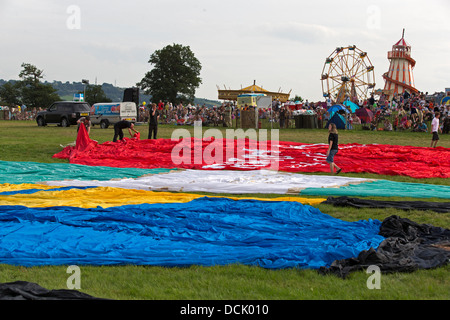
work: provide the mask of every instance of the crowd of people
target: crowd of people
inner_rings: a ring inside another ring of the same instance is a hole
[[[429,126],[434,117],[436,111],[440,111],[440,127],[443,133],[450,133],[450,105],[435,105],[433,101],[426,100],[424,94],[413,94],[405,93],[401,95],[395,95],[391,100],[382,95],[378,100],[372,96],[357,106],[370,109],[373,115],[370,122],[366,122],[358,117],[355,112],[343,114],[351,127],[356,124],[362,124],[362,128],[368,130],[375,130],[396,131],[409,130],[417,132],[429,132]],[[227,119],[236,119],[240,117],[240,112],[246,107],[238,108],[235,102],[224,102],[220,106],[208,107],[204,105],[182,104],[175,105],[169,102],[160,102],[156,104],[159,115],[159,124],[192,125],[196,121],[202,121],[202,126],[229,126]],[[258,118],[267,120],[278,124],[280,128],[286,128],[293,127],[294,117],[299,111],[317,115],[319,128],[326,128],[331,115],[327,109],[334,105],[334,101],[316,102],[310,102],[306,101],[300,104],[284,103],[274,100],[271,108],[262,108],[258,110]],[[147,123],[149,119],[149,108],[141,106],[139,121]]]
[[[229,120],[240,119],[241,115],[241,111],[251,109],[253,106],[245,105],[239,108],[235,101],[224,102],[219,106],[209,106],[197,104],[185,104],[180,103],[176,105],[169,102],[165,103],[161,101],[156,105],[160,117],[159,124],[188,125],[192,125],[197,121],[201,121],[203,126],[230,126]],[[313,113],[319,112],[322,116],[322,110],[327,110],[322,107],[322,103],[310,103],[296,104],[282,103],[278,100],[274,100],[271,108],[258,108],[258,119],[266,119],[271,122],[279,124],[280,128],[288,128],[292,122],[296,113],[299,109]],[[151,107],[140,106],[139,122],[148,123]],[[154,106],[154,103],[149,104]]]
[[[448,134],[450,130],[450,105],[439,105],[426,99],[426,95],[422,93],[418,94],[406,92],[402,94],[396,94],[390,99],[383,95],[376,99],[372,96],[357,105],[361,107],[368,108],[373,114],[371,121],[367,122],[359,118],[356,113],[343,113],[350,127],[361,123],[363,129],[370,130],[401,131],[406,130],[418,132],[430,132],[431,122],[435,116],[435,112],[439,111],[440,115],[439,127],[443,134]],[[155,105],[159,116],[157,120],[159,124],[192,125],[197,121],[201,121],[203,126],[231,126],[234,119],[239,119],[244,108],[238,108],[235,102],[225,102],[218,106],[209,106],[197,104],[173,104],[169,102],[160,101],[156,103],[144,104],[139,107],[139,122],[148,123],[150,119],[151,105]],[[258,119],[266,119],[281,128],[294,127],[294,116],[300,112],[306,112],[316,115],[319,128],[326,128],[330,115],[328,108],[335,104],[328,98],[325,102],[311,102],[305,101],[301,103],[282,103],[278,100],[274,100],[271,108],[264,108],[258,109]],[[18,107],[14,108],[4,108],[4,112],[9,113],[2,118],[13,120],[34,120],[36,113],[43,109],[30,109]]]
[[[204,126],[216,126],[223,125],[226,116],[226,112],[229,112],[233,107],[228,104],[223,104],[219,107],[208,107],[204,105],[196,105],[179,103],[178,106],[168,102],[164,104],[161,100],[159,103],[151,103],[149,107],[140,106],[139,121],[140,122],[148,123],[151,117],[152,107],[155,106],[159,116],[158,124],[189,125],[193,125],[195,121],[202,121]]]
[[[450,105],[440,105],[426,99],[424,94],[405,93],[401,95],[396,95],[390,100],[384,99],[383,95],[379,101],[373,100],[368,100],[368,107],[375,112],[370,125],[370,130],[380,130],[395,131],[410,130],[416,132],[430,132],[430,124],[438,111],[440,115],[440,121],[439,126],[443,133],[449,133],[450,129]]]
[[[0,119],[11,120],[35,120],[37,112],[44,110],[41,108],[27,108],[24,106],[9,107],[7,106],[0,106],[0,112],[3,112],[3,116]]]

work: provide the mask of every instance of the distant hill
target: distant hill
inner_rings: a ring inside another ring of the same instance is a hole
[[[50,84],[57,90],[57,94],[64,100],[73,100],[73,95],[84,91],[84,84],[80,82],[74,82],[70,83],[69,81],[64,82],[58,81],[49,82],[45,81],[46,84]],[[123,95],[125,88],[115,87],[113,84],[103,83],[101,86],[106,96],[114,102],[118,102],[123,100]],[[200,98],[195,98],[194,103],[196,104],[209,106],[220,105],[221,101],[217,101]],[[140,103],[144,102],[149,103],[151,100],[151,96],[140,93]],[[7,82],[15,82],[15,80],[6,80],[0,79],[0,86],[2,86]]]
[[[69,83],[71,82],[52,81],[54,82],[44,82],[51,84],[57,91],[58,95],[65,100],[72,100],[73,95],[84,91],[84,84],[80,82],[75,82]],[[123,100],[123,95],[125,88],[116,87],[111,84],[103,83],[101,86],[106,96],[114,102],[118,102]],[[146,101],[148,102],[151,98],[151,96],[140,94],[140,102]]]

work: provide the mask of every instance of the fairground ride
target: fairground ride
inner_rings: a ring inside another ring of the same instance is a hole
[[[337,104],[341,104],[348,99],[353,102],[359,104],[369,97],[374,93],[375,83],[374,67],[371,62],[367,53],[354,46],[342,47],[336,48],[330,56],[326,58],[321,77],[323,96],[332,100]]]

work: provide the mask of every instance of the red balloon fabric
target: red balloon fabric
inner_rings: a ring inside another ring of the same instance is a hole
[[[92,140],[90,139],[86,129],[85,125],[80,125],[78,131],[76,142],[77,149],[82,150],[83,150],[90,144]]]
[[[291,172],[329,172],[329,164],[325,161],[327,144],[310,144],[280,141],[258,141],[246,139],[237,140],[206,138],[202,140],[194,138],[176,139],[163,139],[141,140],[137,137],[133,139],[124,138],[120,141],[100,144],[89,139],[85,130],[80,130],[77,142],[76,147],[68,146],[52,157],[66,159],[71,163],[94,166],[104,166],[126,168],[178,168],[204,170],[248,170],[267,169]],[[415,178],[450,178],[450,149],[441,147],[433,148],[424,147],[372,144],[355,144],[340,144],[339,151],[335,158],[336,164],[346,172],[364,172],[385,175],[396,175],[409,176]]]

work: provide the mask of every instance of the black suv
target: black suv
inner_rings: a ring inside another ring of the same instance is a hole
[[[90,105],[85,102],[61,101],[52,104],[47,110],[38,112],[36,116],[36,119],[38,126],[44,126],[50,123],[53,124],[57,124],[63,127],[67,127],[71,125],[75,125],[77,121],[80,117],[87,116],[90,114]]]

